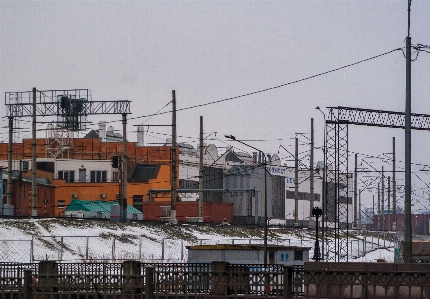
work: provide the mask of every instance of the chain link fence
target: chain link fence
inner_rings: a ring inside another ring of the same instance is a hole
[[[128,260],[173,262],[178,261],[188,261],[187,246],[196,245],[235,244],[263,244],[265,239],[253,238],[208,239],[200,239],[189,241],[172,238],[165,238],[159,241],[137,236],[129,235],[118,236],[114,235],[104,235],[100,236],[36,236],[29,240],[0,240],[0,262],[16,262],[29,263],[47,260],[68,261],[117,261]],[[348,244],[349,258],[353,260],[379,248],[394,248],[394,242],[386,240],[383,236],[378,236],[350,239]],[[297,246],[310,248],[309,257],[313,256],[315,240],[304,239],[271,239],[267,241],[269,245]]]

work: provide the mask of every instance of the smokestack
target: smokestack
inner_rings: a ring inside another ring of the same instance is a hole
[[[101,141],[101,142],[105,142],[106,140],[106,122],[104,121],[100,121],[99,124],[99,137]]]
[[[138,126],[137,129],[137,144],[135,145],[140,146],[144,146],[144,127],[142,126]]]

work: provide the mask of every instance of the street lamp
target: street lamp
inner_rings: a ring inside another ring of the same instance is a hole
[[[326,221],[327,210],[326,205],[326,191],[327,193],[326,186],[326,175],[327,151],[326,128],[326,124],[324,124],[324,137],[323,154],[324,158],[323,173],[323,184],[322,205],[323,209],[322,214],[322,225],[321,230],[322,238],[322,259],[324,259],[324,237]],[[326,115],[321,109],[318,105],[315,109],[319,111],[323,114],[324,118],[324,123],[326,120]]]
[[[235,136],[231,135],[225,135],[225,137],[234,141],[236,141],[255,150],[257,150],[264,158],[263,164],[264,166],[264,192],[265,196],[264,203],[264,266],[266,269],[267,265],[267,248],[268,230],[268,226],[267,207],[267,169],[266,156],[263,151],[252,146],[239,140],[237,140]]]
[[[318,207],[313,207],[312,212],[312,216],[314,216],[316,220],[316,238],[314,252],[313,260],[317,261],[318,262],[321,258],[320,253],[320,249],[318,235],[318,217],[322,216],[322,209]]]

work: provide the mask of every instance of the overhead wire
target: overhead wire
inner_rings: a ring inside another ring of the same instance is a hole
[[[209,102],[200,104],[198,104],[187,107],[176,109],[176,111],[183,111],[206,106],[220,103],[237,99],[257,94],[273,90],[312,79],[328,74],[350,67],[384,56],[397,51],[402,50],[402,48],[397,48],[387,52],[370,57],[362,60],[339,67],[328,71],[323,72],[310,76],[299,79],[282,84],[275,86],[235,96],[219,100]],[[166,111],[161,113],[156,113],[130,118],[131,119],[136,119],[150,117],[157,115],[162,115],[167,113],[171,113],[171,111]]]

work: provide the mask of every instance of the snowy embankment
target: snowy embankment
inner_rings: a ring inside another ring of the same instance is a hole
[[[263,244],[263,228],[228,225],[195,225],[191,224],[173,225],[162,223],[116,223],[104,221],[77,219],[30,219],[10,220],[2,219],[0,223],[0,262],[36,262],[42,260],[81,261],[138,259],[142,261],[187,261],[187,255],[186,246],[201,244]],[[378,260],[389,262],[394,262],[394,244],[391,235],[365,232],[355,232],[350,232],[348,240],[349,261],[366,262],[374,262]],[[268,235],[268,244],[272,244],[311,247],[310,256],[312,258],[315,236],[315,231],[308,229],[294,229],[270,225]]]

